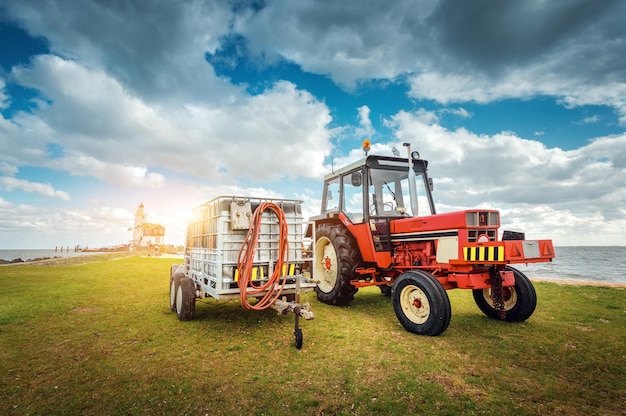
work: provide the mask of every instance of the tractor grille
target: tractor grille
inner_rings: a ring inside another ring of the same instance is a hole
[[[493,229],[470,229],[472,230],[468,230],[468,241],[471,242],[476,242],[477,238],[481,235],[483,235],[483,234],[488,236],[490,241],[496,241],[497,230]]]

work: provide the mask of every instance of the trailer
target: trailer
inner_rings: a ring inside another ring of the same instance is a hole
[[[244,309],[253,310],[274,309],[280,314],[291,312],[295,314],[294,339],[297,348],[302,348],[303,338],[298,318],[313,319],[314,315],[308,303],[300,304],[300,294],[314,290],[316,284],[310,275],[312,258],[307,257],[303,249],[305,244],[301,200],[257,198],[242,196],[219,196],[195,208],[187,227],[183,264],[172,264],[170,272],[170,308],[182,322],[194,319],[196,300],[211,297],[217,300],[240,300]]]

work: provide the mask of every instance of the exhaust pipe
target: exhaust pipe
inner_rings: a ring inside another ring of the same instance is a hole
[[[407,147],[408,152],[408,156],[409,168],[408,177],[410,197],[410,202],[412,211],[414,216],[419,216],[419,211],[417,191],[415,180],[415,173],[413,167],[413,160],[410,145],[410,143],[404,143],[403,146]]]

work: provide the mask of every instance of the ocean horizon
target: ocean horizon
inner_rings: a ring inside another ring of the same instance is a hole
[[[30,261],[38,259],[75,257],[96,254],[104,252],[104,250],[100,251],[74,251],[74,248],[70,247],[69,252],[65,246],[62,251],[53,249],[0,249],[0,260],[8,261],[8,262],[19,259],[23,261]]]
[[[550,263],[521,264],[512,265],[531,278],[538,278],[550,280],[567,280],[610,283],[626,283],[626,246],[556,246],[555,251],[556,258]],[[20,258],[24,261],[40,258],[69,257],[88,255],[98,253],[74,251],[71,246],[68,252],[65,246],[63,251],[52,249],[0,249],[0,260],[10,261]]]

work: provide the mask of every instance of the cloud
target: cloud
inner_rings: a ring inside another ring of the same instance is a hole
[[[597,123],[600,119],[601,118],[597,115],[593,115],[583,119],[581,122],[581,124],[590,124]]]
[[[359,81],[373,79],[391,79],[428,63],[422,56],[429,53],[428,28],[422,23],[436,4],[430,1],[404,1],[388,3],[373,0],[356,3],[338,2],[327,3],[321,8],[316,1],[308,0],[295,2],[283,0],[267,1],[261,10],[237,15],[233,27],[233,32],[246,38],[251,52],[262,58],[286,59],[299,65],[307,72],[329,75],[333,80],[349,89],[354,88]]]
[[[131,237],[131,233],[127,229],[133,225],[135,208],[143,201],[148,217],[148,221],[161,224],[166,228],[165,239],[167,244],[184,244],[187,221],[191,218],[193,208],[217,196],[243,196],[265,198],[285,198],[285,195],[270,187],[248,187],[222,184],[206,185],[191,182],[176,186],[168,184],[159,192],[140,195],[122,190],[118,193],[123,194],[122,208],[114,207],[100,201],[91,200],[86,208],[72,207],[41,207],[25,204],[15,204],[0,197],[0,248],[14,248],[17,240],[22,247],[39,248],[48,248],[60,245],[72,247],[77,244],[88,245],[93,248],[110,246],[126,243]],[[317,205],[305,205],[304,218],[319,213],[319,199]]]
[[[459,102],[475,102],[483,104],[498,100],[518,98],[527,99],[537,96],[553,96],[567,108],[586,105],[604,105],[613,107],[618,114],[622,123],[626,123],[626,83],[591,79],[592,73],[584,76],[574,76],[551,67],[553,63],[539,63],[533,66],[512,70],[504,75],[495,77],[482,74],[467,74],[432,72],[424,72],[410,78],[410,96],[416,99],[431,99],[444,104]]]
[[[450,0],[437,1],[437,7],[429,17],[428,22],[433,32],[432,39],[441,47],[446,57],[451,58],[450,66],[463,65],[464,69],[475,68],[485,73],[494,72],[504,72],[505,68],[520,66],[556,53],[562,48],[566,54],[573,48],[587,50],[596,36],[604,37],[611,36],[608,32],[620,26],[614,12],[620,6],[618,1],[596,2],[583,1],[557,2],[548,2],[541,0],[532,0],[521,3],[495,2],[487,0],[466,1],[461,4]]]
[[[9,102],[10,100],[8,96],[6,95],[5,91],[6,83],[4,79],[0,78],[0,110],[5,109],[9,106]]]
[[[12,177],[0,176],[0,189],[10,192],[17,190],[20,190],[24,192],[35,193],[43,196],[61,199],[62,200],[69,200],[70,198],[68,194],[63,191],[56,190],[48,183],[31,182],[23,179],[19,179]]]
[[[614,107],[624,123],[626,119],[626,104],[622,70],[625,60],[622,47],[626,34],[622,22],[626,7],[623,2],[611,0],[601,2],[577,1],[559,3],[531,0],[520,3],[494,3],[483,0],[469,0],[460,5],[448,0],[436,1],[401,0],[390,4],[374,0],[356,3],[338,2],[321,5],[313,0],[297,1],[276,0],[232,6],[229,2],[143,3],[132,2],[121,5],[91,2],[72,7],[65,1],[41,2],[27,0],[7,4],[8,13],[33,35],[47,38],[53,53],[70,60],[80,59],[88,68],[99,67],[146,102],[192,103],[223,102],[240,93],[237,88],[215,75],[203,56],[214,53],[226,38],[239,37],[246,52],[270,65],[281,59],[297,64],[305,71],[327,75],[339,84],[351,89],[361,82],[376,79],[395,79],[407,75],[411,77],[411,96],[443,102],[488,102],[505,98],[524,98],[540,95],[555,96],[568,106],[604,104]],[[92,25],[81,25],[82,21],[99,22]]]
[[[130,234],[126,231],[133,223],[134,214],[130,211],[118,208],[104,207],[99,207],[88,209],[41,207],[25,204],[15,204],[0,198],[0,227],[2,231],[4,247],[15,248],[51,248],[58,245],[65,246],[85,245],[89,244],[93,247],[101,247],[110,246],[122,243],[130,239]]]
[[[147,102],[164,102],[175,103],[213,100],[217,103],[237,89],[216,77],[204,59],[205,52],[213,51],[218,47],[220,36],[227,32],[232,10],[228,1],[148,2],[133,2],[116,3],[93,1],[77,3],[70,0],[54,0],[43,2],[35,0],[25,0],[18,2],[9,2],[4,5],[9,16],[14,19],[33,36],[47,39],[51,53],[70,61],[79,61],[89,68],[99,68],[120,82],[123,87],[133,90]]]
[[[439,112],[443,114],[452,114],[464,119],[471,118],[472,114],[468,111],[465,109],[461,107],[457,108],[449,108],[448,107],[441,109]]]
[[[621,208],[626,202],[623,180],[626,166],[626,135],[596,139],[586,146],[570,151],[564,151],[558,148],[549,148],[537,141],[521,138],[507,131],[494,135],[477,135],[464,129],[449,130],[436,123],[436,118],[428,116],[423,111],[415,113],[399,112],[389,122],[398,140],[411,142],[423,157],[430,160],[431,175],[435,178],[438,199],[451,209],[458,209],[475,205],[479,206],[487,201],[499,207],[530,206],[534,205],[578,213],[593,213],[606,220],[624,220],[625,216]]]
[[[13,176],[18,172],[18,168],[15,166],[5,162],[0,162],[0,173],[9,176]]]
[[[19,160],[23,163],[41,164],[78,175],[91,175],[113,184],[154,187],[164,180],[159,174],[148,170],[158,167],[191,174],[212,180],[231,180],[236,177],[260,180],[273,180],[285,177],[316,177],[322,174],[323,159],[329,151],[330,132],[325,128],[331,121],[329,109],[306,91],[299,90],[290,82],[280,81],[256,96],[239,95],[231,97],[231,101],[217,106],[207,103],[188,103],[183,106],[152,105],[142,100],[101,70],[87,68],[76,62],[49,55],[35,57],[29,67],[15,67],[11,74],[20,85],[39,90],[52,105],[42,102],[32,114],[19,113],[0,135],[0,139],[10,151],[0,158]],[[55,149],[54,155],[48,154],[51,147]]]
[[[526,98],[545,95],[557,97],[566,106],[607,105],[616,109],[622,123],[626,123],[626,88],[623,71],[626,59],[622,50],[626,35],[623,23],[626,7],[623,2],[612,0],[601,2],[575,1],[562,3],[533,0],[522,2],[493,2],[484,0],[456,1],[397,1],[392,4],[377,1],[353,2],[337,2],[320,7],[310,0],[299,1],[269,0],[261,10],[236,16],[233,32],[247,39],[250,50],[261,60],[269,56],[294,62],[309,72],[327,75],[350,90],[364,80],[397,78],[409,75],[412,97],[437,101],[441,103],[470,102],[486,103],[507,98]]]
[[[356,136],[365,139],[371,138],[375,134],[375,130],[372,125],[369,115],[370,115],[370,109],[368,106],[364,105],[357,109],[359,118],[359,127],[355,129]]]

